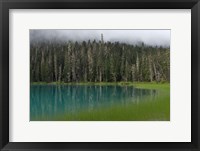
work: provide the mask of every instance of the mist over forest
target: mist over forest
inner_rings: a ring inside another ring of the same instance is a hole
[[[74,41],[81,42],[91,40],[100,41],[101,35],[102,33],[104,36],[104,41],[107,42],[120,42],[129,44],[140,45],[141,43],[145,43],[147,45],[167,47],[171,46],[170,45],[170,30],[61,30],[42,29],[38,30],[30,30],[30,41],[33,42],[38,42],[47,41],[56,42],[54,41],[60,42],[64,42],[71,41],[76,42]]]
[[[154,81],[159,82],[166,81],[170,82],[170,30],[30,30],[30,64],[31,82],[106,82],[119,82],[124,81],[129,82],[142,81],[140,82],[146,81],[150,82]]]

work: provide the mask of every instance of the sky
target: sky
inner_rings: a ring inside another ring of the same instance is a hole
[[[141,42],[143,42],[148,45],[166,46],[170,46],[170,30],[131,30],[133,29],[127,30],[129,29],[123,30],[74,30],[70,30],[58,29],[60,30],[52,29],[31,29],[30,32],[30,40],[33,41],[51,40],[56,38],[57,39],[63,41],[70,41],[68,40],[75,41],[86,41],[90,39],[91,41],[95,40],[99,41],[101,38],[101,34],[103,34],[103,37],[105,42],[109,41],[114,42],[124,42],[130,44],[135,44]]]

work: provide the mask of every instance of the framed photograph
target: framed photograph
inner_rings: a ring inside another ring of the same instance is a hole
[[[166,0],[162,1],[154,0],[131,0],[124,1],[120,0],[78,1],[63,0],[59,1],[51,0],[15,0],[1,0],[0,5],[0,31],[1,35],[0,48],[0,74],[1,136],[1,150],[87,150],[91,149],[96,150],[102,149],[107,150],[113,149],[126,150],[200,150],[199,137],[199,98],[198,94],[199,80],[199,15],[200,4],[198,0],[184,0],[176,1]]]

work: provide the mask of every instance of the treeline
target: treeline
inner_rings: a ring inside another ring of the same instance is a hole
[[[63,42],[55,41],[31,42],[30,47],[30,74],[31,82],[108,82],[131,81],[155,81],[159,82],[164,81],[170,81],[170,52],[169,48],[164,47],[152,46],[148,46],[143,43],[136,45],[132,45],[124,43],[116,42],[104,42],[102,37],[101,41],[95,41],[71,42],[73,41]]]

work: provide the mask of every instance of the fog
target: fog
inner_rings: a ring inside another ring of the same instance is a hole
[[[58,29],[60,30],[50,29],[31,29],[30,32],[30,40],[31,42],[35,41],[52,40],[56,39],[60,41],[78,41],[78,42],[90,40],[92,41],[94,40],[98,41],[101,40],[101,34],[103,34],[103,38],[105,42],[109,41],[114,42],[122,42],[130,44],[135,44],[143,42],[147,45],[168,46],[170,46],[170,30],[119,30],[64,30]]]

